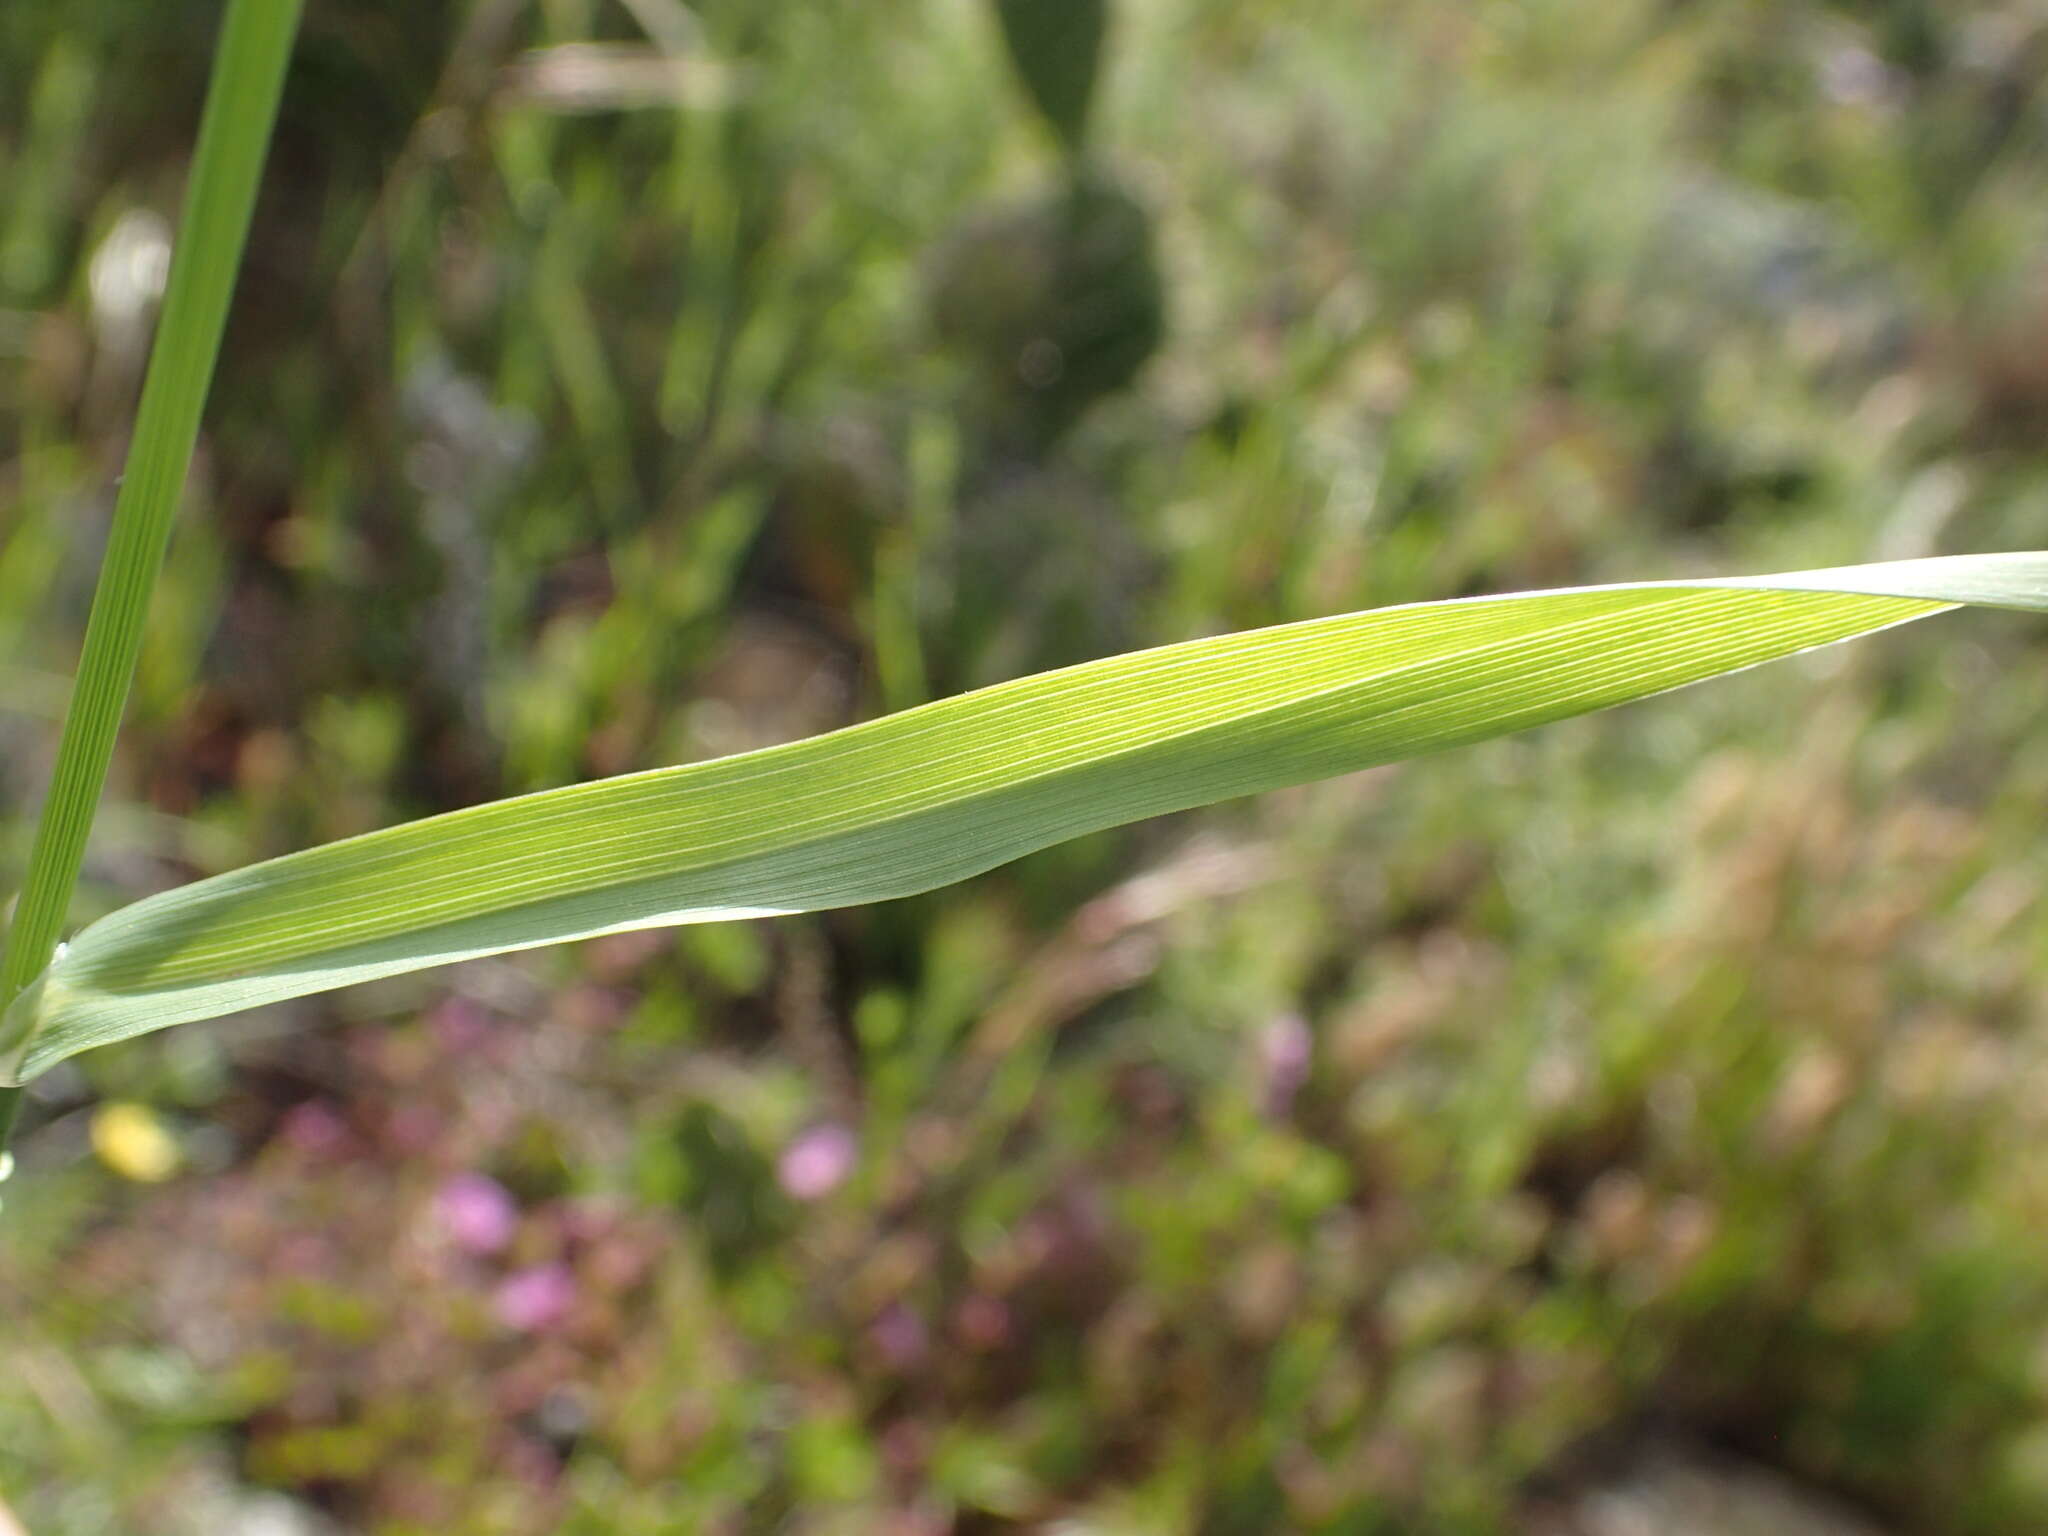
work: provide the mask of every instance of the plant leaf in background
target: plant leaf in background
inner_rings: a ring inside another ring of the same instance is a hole
[[[1070,428],[1092,404],[1126,389],[1161,345],[1166,327],[1166,297],[1150,212],[1122,185],[1106,172],[1081,170],[1055,187],[1019,202],[987,209],[960,224],[931,262],[928,301],[936,335],[974,368],[979,388],[996,421],[1021,429],[1024,441],[1045,445]]]
[[[1027,93],[1070,155],[1079,156],[1085,147],[1087,127],[1107,29],[1107,0],[995,0],[995,8],[1008,52]]]
[[[2048,552],[1908,561],[1766,578],[1608,586],[1401,606],[1186,642],[1012,681],[785,746],[502,800],[293,854],[140,901],[85,928],[6,1014],[6,1074],[22,1082],[79,1051],[167,1026],[440,963],[628,929],[831,908],[927,891],[1084,832],[1475,741],[1648,695],[1967,603],[2048,611]]]

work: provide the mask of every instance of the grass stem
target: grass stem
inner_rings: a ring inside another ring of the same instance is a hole
[[[56,948],[77,880],[141,647],[151,589],[160,571],[195,445],[298,21],[301,0],[229,0],[223,21],[165,298],[52,776],[0,967],[0,1012],[45,968]],[[0,1090],[0,1152],[19,1109],[20,1090]]]

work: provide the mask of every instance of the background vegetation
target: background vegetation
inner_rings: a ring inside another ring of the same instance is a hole
[[[30,1531],[1589,1532],[1671,1455],[1773,1469],[1896,1531],[2026,1532],[2048,1523],[2048,1166],[2038,625],[1974,615],[1525,738],[1079,842],[938,895],[822,917],[631,936],[318,999],[93,1054],[38,1082],[0,1222],[0,1491]],[[1123,0],[1078,182],[1013,83],[990,6],[958,0],[312,1],[187,510],[166,574],[80,913],[256,858],[488,796],[776,741],[1035,667],[1212,630],[1460,592],[2048,543],[2048,14],[2037,1]],[[123,445],[218,10],[212,1],[9,0],[0,36],[0,885],[16,886]]]

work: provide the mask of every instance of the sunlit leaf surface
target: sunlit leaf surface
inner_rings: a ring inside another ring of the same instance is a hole
[[[1964,604],[2048,610],[2048,553],[1895,562],[1776,577],[1598,587],[1401,606],[1186,642],[1021,679],[785,746],[499,801],[283,857],[135,903],[80,932],[6,1016],[7,1070],[23,1081],[80,1051],[171,1025],[437,964],[620,930],[845,906],[926,891],[1091,830],[1452,747],[1645,696]]]

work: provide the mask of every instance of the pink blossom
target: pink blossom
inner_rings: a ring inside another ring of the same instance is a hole
[[[457,1246],[472,1254],[485,1255],[499,1252],[510,1243],[518,1225],[518,1211],[512,1196],[501,1184],[487,1176],[472,1172],[453,1175],[442,1184],[436,1199],[436,1214],[443,1229]]]
[[[470,997],[456,994],[447,997],[430,1012],[429,1025],[439,1045],[450,1052],[465,1052],[482,1045],[492,1032],[490,1014],[481,1003]]]
[[[1298,1014],[1286,1013],[1274,1018],[1261,1033],[1258,1050],[1264,1083],[1264,1108],[1270,1117],[1279,1118],[1287,1114],[1296,1095],[1308,1079],[1312,1062],[1313,1038],[1308,1025]]]
[[[537,1332],[552,1326],[564,1317],[576,1300],[575,1279],[566,1265],[552,1263],[523,1269],[508,1276],[495,1290],[493,1302],[497,1318],[507,1327],[524,1332]]]
[[[994,1296],[977,1292],[965,1297],[957,1307],[954,1316],[955,1331],[962,1341],[974,1350],[989,1351],[999,1348],[1009,1341],[1013,1330],[1013,1321],[1010,1309],[1002,1300]]]
[[[308,1100],[295,1106],[283,1116],[278,1132],[286,1143],[301,1153],[317,1156],[336,1152],[346,1143],[349,1134],[347,1124],[331,1106],[320,1100]]]
[[[920,1363],[928,1351],[929,1337],[925,1324],[917,1314],[900,1302],[890,1304],[870,1325],[869,1338],[887,1365],[900,1370],[906,1370]]]
[[[784,1190],[795,1199],[807,1201],[823,1197],[842,1183],[852,1170],[857,1154],[857,1145],[851,1132],[836,1124],[828,1123],[803,1131],[785,1147],[778,1161],[778,1180]]]

